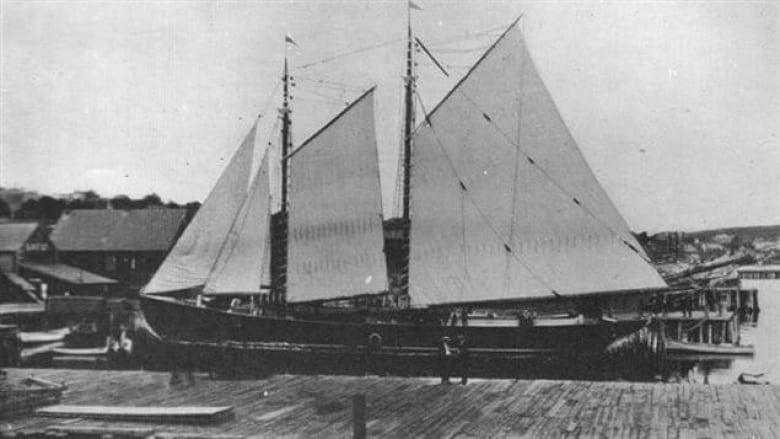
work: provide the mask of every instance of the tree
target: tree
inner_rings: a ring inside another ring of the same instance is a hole
[[[99,194],[93,190],[88,190],[83,192],[83,196],[85,201],[92,203],[96,203],[96,202],[100,201],[101,198]]]
[[[2,199],[0,199],[0,218],[8,218],[11,216],[11,212],[10,208],[6,202]]]
[[[155,206],[162,206],[163,203],[160,197],[156,194],[152,193],[143,197],[141,201],[142,207],[145,208]]]
[[[38,200],[34,198],[30,198],[22,203],[20,207],[17,211],[15,215],[15,219],[38,219],[40,216],[40,211],[39,209]]]
[[[133,208],[133,200],[131,200],[129,196],[125,195],[117,195],[111,199],[111,204],[112,208],[122,210],[128,210]]]
[[[38,201],[38,209],[39,215],[38,219],[53,221],[57,220],[66,206],[66,203],[60,199],[55,199],[49,196],[43,196]]]
[[[183,207],[186,209],[185,220],[185,225],[189,224],[189,223],[195,215],[201,206],[201,202],[193,201],[188,203]]]

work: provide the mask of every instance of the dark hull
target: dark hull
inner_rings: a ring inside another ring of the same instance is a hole
[[[365,347],[370,345],[369,339],[377,334],[381,339],[381,348],[427,349],[434,348],[444,335],[454,338],[460,335],[466,336],[470,349],[505,350],[528,350],[544,352],[603,352],[605,347],[617,338],[631,334],[645,325],[644,321],[599,322],[557,326],[457,327],[404,323],[356,323],[294,319],[238,314],[207,308],[199,307],[168,298],[141,297],[141,306],[147,323],[163,340],[170,341],[205,343],[286,343],[290,344],[336,346],[347,348]]]
[[[443,363],[438,353],[438,342],[445,334],[454,341],[457,336],[466,336],[469,348],[469,376],[518,378],[605,379],[626,378],[644,380],[654,375],[654,355],[633,341],[637,334],[648,333],[647,323],[642,320],[572,324],[557,326],[452,327],[423,324],[377,324],[291,319],[230,313],[208,308],[202,308],[169,298],[142,297],[140,303],[151,336],[145,340],[137,339],[145,367],[164,370],[199,370],[228,375],[259,375],[282,372],[291,373],[422,376],[440,375]],[[463,365],[457,356],[450,358],[449,368],[455,376]],[[372,334],[380,335],[381,343],[370,343],[378,338]],[[628,348],[613,349],[618,344]]]

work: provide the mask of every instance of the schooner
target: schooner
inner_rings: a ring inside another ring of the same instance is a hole
[[[614,320],[597,318],[538,322],[517,320],[482,324],[469,312],[531,301],[553,304],[572,299],[597,300],[605,295],[642,294],[667,288],[584,159],[540,77],[516,20],[492,45],[420,124],[415,126],[413,54],[415,43],[410,24],[408,33],[403,150],[403,216],[398,222],[403,236],[395,250],[397,272],[389,276],[382,214],[374,114],[374,88],[365,92],[308,139],[294,148],[291,139],[287,60],[284,67],[284,98],[282,107],[281,210],[272,214],[267,150],[255,175],[250,177],[256,127],[251,129],[193,220],[142,294],[141,303],[147,324],[165,341],[188,343],[249,343],[253,346],[334,346],[340,349],[382,348],[431,350],[442,336],[463,336],[477,351],[506,353],[537,349],[547,352],[602,352],[608,344],[645,326],[641,319]],[[242,310],[210,305],[207,298],[249,296],[253,306]],[[391,278],[401,279],[398,285],[388,285]],[[455,309],[461,318],[448,318]]]

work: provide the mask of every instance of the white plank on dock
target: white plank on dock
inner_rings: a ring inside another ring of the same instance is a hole
[[[232,410],[231,406],[208,407],[188,406],[166,407],[111,406],[56,405],[36,410],[37,414],[50,417],[65,417],[95,419],[107,419],[119,421],[168,422],[187,422],[202,423],[217,422],[230,417]]]

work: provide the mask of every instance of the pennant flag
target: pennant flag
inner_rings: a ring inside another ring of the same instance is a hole
[[[298,47],[297,43],[293,40],[290,34],[288,33],[285,37],[285,42],[288,43],[289,43],[297,47]]]
[[[409,0],[408,2],[408,4],[410,9],[422,10],[423,9],[414,2],[415,1]]]

